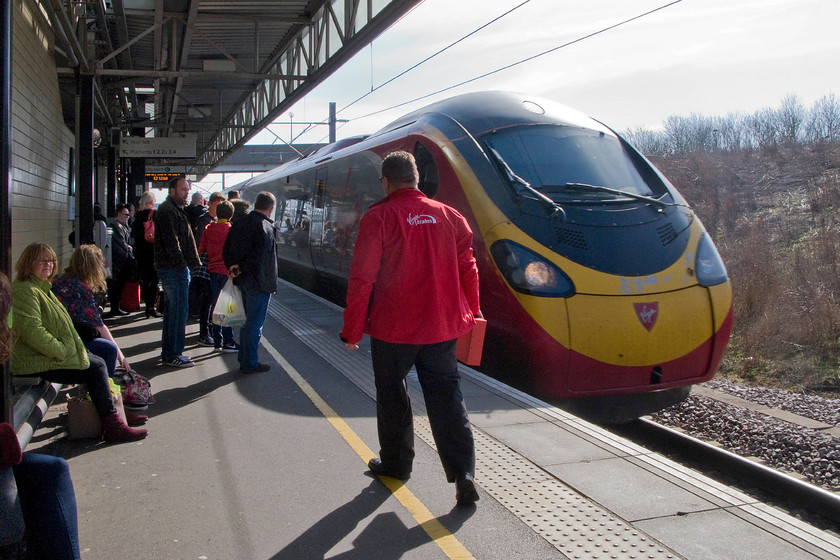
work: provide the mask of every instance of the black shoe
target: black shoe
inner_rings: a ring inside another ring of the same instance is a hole
[[[479,500],[479,496],[472,476],[470,473],[463,473],[457,477],[455,482],[456,488],[456,503],[459,505],[471,504]]]
[[[130,314],[130,313],[121,309],[117,308],[117,309],[111,311],[110,316],[113,317],[126,316]]]
[[[383,464],[380,458],[375,457],[368,462],[368,466],[371,472],[377,475],[390,477],[405,481],[409,479],[411,474],[411,469],[402,469],[390,468]]]
[[[248,369],[240,368],[241,373],[256,373],[265,372],[270,370],[270,366],[268,364],[260,363],[253,369]]]
[[[156,309],[151,309],[150,311],[146,311],[146,318],[158,318],[162,316]]]

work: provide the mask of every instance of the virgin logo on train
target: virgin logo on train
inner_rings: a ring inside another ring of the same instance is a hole
[[[410,214],[406,221],[412,226],[416,225],[427,224],[436,224],[436,220],[433,216],[427,215],[419,215],[413,216]]]
[[[641,323],[647,331],[651,331],[655,324],[658,314],[658,302],[654,302],[650,303],[639,303],[633,304],[637,316]]]

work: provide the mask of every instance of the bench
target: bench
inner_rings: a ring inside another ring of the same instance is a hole
[[[13,423],[22,451],[28,445],[34,433],[62,386],[61,384],[51,382],[35,377],[17,377],[12,380],[16,395],[20,389],[22,393],[15,403],[13,410]]]

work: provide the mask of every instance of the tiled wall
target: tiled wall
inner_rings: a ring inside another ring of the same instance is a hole
[[[36,2],[29,0],[17,0],[13,3],[12,64],[12,133],[11,188],[10,199],[12,222],[12,265],[26,245],[35,242],[46,242],[59,254],[59,268],[65,267],[72,249],[67,239],[74,224],[69,220],[70,188],[69,182],[71,149],[74,145],[73,131],[66,127],[63,119],[53,50],[55,46],[52,30]]]

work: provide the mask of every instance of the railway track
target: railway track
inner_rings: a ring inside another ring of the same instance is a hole
[[[754,458],[742,457],[719,446],[691,436],[680,430],[668,427],[648,419],[643,418],[630,423],[609,428],[615,433],[649,449],[660,453],[700,471],[709,476],[773,504],[803,518],[822,529],[840,531],[840,495],[765,465]]]

